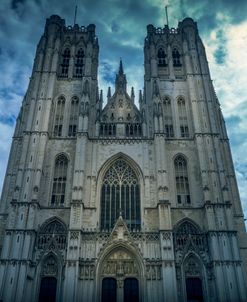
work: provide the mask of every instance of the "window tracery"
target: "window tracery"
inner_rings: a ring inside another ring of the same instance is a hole
[[[67,231],[63,224],[56,220],[44,225],[41,229],[38,235],[37,248],[40,249],[44,250],[51,249],[57,249],[61,250],[66,248],[67,235]]]
[[[101,123],[100,128],[100,136],[102,136],[107,137],[107,136],[111,137],[115,137],[116,135],[116,124],[110,123]]]
[[[58,156],[55,162],[54,174],[53,181],[52,194],[51,201],[51,205],[57,206],[58,205],[63,205],[65,201],[65,195],[67,176],[68,160],[66,156],[62,154]]]
[[[75,66],[75,77],[80,78],[81,78],[83,74],[84,60],[84,52],[82,48],[80,48],[77,53],[76,55]]]
[[[169,98],[167,97],[166,96],[163,102],[163,109],[164,123],[165,121],[164,125],[166,137],[170,138],[174,137],[173,122],[172,113],[171,102]]]
[[[205,252],[207,249],[207,241],[205,235],[195,226],[190,222],[189,221],[185,221],[175,230],[174,239],[175,251],[180,250],[184,251],[185,248],[188,247],[189,243],[191,242],[193,246],[197,249]]]
[[[187,116],[185,100],[181,97],[180,97],[177,102],[178,106],[178,111],[180,127],[180,133],[181,137],[189,137],[189,133],[188,120]]]
[[[180,205],[190,205],[191,203],[189,187],[188,175],[187,168],[187,162],[184,157],[179,155],[175,158],[174,162],[175,172],[176,188],[177,198],[177,203]]]
[[[79,105],[79,101],[77,97],[73,97],[71,101],[70,116],[69,124],[68,135],[70,137],[75,137],[76,135],[77,129],[78,115]]]
[[[125,221],[128,227],[132,230],[140,230],[140,188],[138,179],[135,173],[131,167],[123,160],[119,159],[109,168],[104,177],[102,186],[101,191],[101,230],[108,230],[112,229],[118,217],[121,215]]]
[[[54,122],[53,135],[56,137],[61,137],[62,135],[63,123],[64,113],[65,103],[65,99],[62,95],[58,100],[56,104],[55,118]]]
[[[70,60],[70,49],[68,48],[66,48],[63,53],[62,57],[61,70],[61,77],[68,77],[69,62]]]
[[[125,126],[125,135],[128,137],[137,137],[142,135],[142,128],[140,123],[127,123]]]

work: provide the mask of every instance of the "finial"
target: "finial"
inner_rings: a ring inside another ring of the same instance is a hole
[[[111,87],[109,85],[108,90],[107,96],[108,100],[108,102],[111,97]]]
[[[168,14],[168,6],[170,5],[166,5],[165,7],[166,15],[167,26],[169,29],[169,25]]]
[[[77,9],[77,4],[75,7],[74,21],[74,27],[76,23]]]
[[[135,98],[134,89],[134,87],[131,87],[131,99],[134,103]]]
[[[139,90],[139,103],[141,104],[143,100],[142,95],[142,90]]]
[[[103,103],[103,92],[101,88],[100,93],[100,98],[99,99],[100,103]]]
[[[119,70],[119,74],[123,74],[124,72],[123,73],[123,68],[122,59],[120,58]]]

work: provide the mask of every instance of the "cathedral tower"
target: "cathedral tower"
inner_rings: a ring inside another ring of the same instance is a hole
[[[188,18],[179,23],[177,28],[157,28],[148,24],[144,48],[144,91],[139,91],[139,109],[136,105],[134,89],[128,94],[127,81],[122,60],[116,75],[115,91],[108,90],[105,104],[97,80],[99,47],[94,25],[66,27],[64,20],[56,15],[47,19],[44,33],[38,45],[30,82],[18,117],[0,204],[1,251],[0,270],[0,297],[4,302],[13,301],[85,301],[129,301],[155,302],[162,301],[246,301],[247,242],[243,217],[226,130],[219,103],[211,81],[205,50],[194,21]]]

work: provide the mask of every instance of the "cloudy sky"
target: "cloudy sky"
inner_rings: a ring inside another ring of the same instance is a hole
[[[1,191],[16,118],[25,92],[28,84],[37,43],[43,31],[46,18],[53,14],[57,14],[65,19],[67,25],[73,24],[75,5],[78,4],[77,17],[77,23],[81,25],[96,24],[96,31],[99,38],[100,51],[99,83],[106,97],[106,87],[113,84],[120,56],[123,60],[129,86],[135,86],[136,94],[138,90],[143,88],[143,41],[146,34],[146,25],[150,23],[157,27],[163,27],[165,22],[165,4],[169,4],[169,27],[177,27],[178,22],[188,16],[197,21],[200,34],[205,44],[212,77],[216,91],[222,107],[228,129],[240,192],[246,219],[247,217],[247,158],[246,154],[247,140],[247,0],[169,0],[139,0],[33,0],[0,0],[0,7],[0,193]]]

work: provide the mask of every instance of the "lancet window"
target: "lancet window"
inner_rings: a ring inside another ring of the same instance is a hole
[[[112,123],[101,123],[100,128],[100,136],[107,137],[115,137],[116,135],[116,124]]]
[[[75,137],[76,135],[77,130],[78,116],[79,105],[79,101],[77,97],[73,97],[71,101],[70,114],[69,124],[68,135],[70,137]]]
[[[57,206],[58,205],[64,205],[65,201],[66,182],[67,180],[68,158],[64,155],[62,154],[57,157],[57,158],[55,162],[54,174],[53,181],[52,194],[51,201],[51,205]]]
[[[189,133],[188,120],[187,116],[185,100],[184,99],[180,97],[177,102],[178,106],[178,111],[180,127],[180,134],[182,138],[189,137]]]
[[[167,66],[166,57],[167,57],[165,52],[163,48],[161,46],[158,50],[157,56],[158,62],[158,67],[165,67]]]
[[[182,66],[180,58],[181,56],[177,48],[173,48],[172,54],[173,62],[173,66],[176,67],[180,67]]]
[[[176,189],[177,197],[177,203],[180,205],[190,205],[191,203],[189,186],[188,175],[187,166],[187,162],[185,158],[180,155],[175,158],[174,162],[175,172]]]
[[[53,131],[53,135],[56,137],[58,137],[62,136],[63,121],[64,115],[65,102],[65,98],[61,96],[57,101],[56,106],[55,115]]]
[[[101,190],[101,230],[108,230],[112,229],[117,219],[121,215],[125,221],[128,227],[132,230],[139,230],[141,225],[140,216],[140,187],[138,179],[133,169],[123,160],[119,159],[110,167],[103,178],[103,182]]]
[[[78,78],[82,77],[83,73],[84,59],[84,52],[82,48],[80,48],[77,52],[76,56],[75,65],[75,77],[79,77]]]
[[[171,102],[169,98],[167,97],[166,97],[163,102],[163,107],[164,125],[166,137],[170,138],[174,137],[173,122],[172,113]]]
[[[66,48],[63,53],[62,57],[61,70],[61,76],[64,77],[68,77],[69,62],[70,60],[70,49],[68,48]]]
[[[142,128],[140,123],[129,123],[125,125],[125,133],[127,137],[140,137],[142,134]]]

